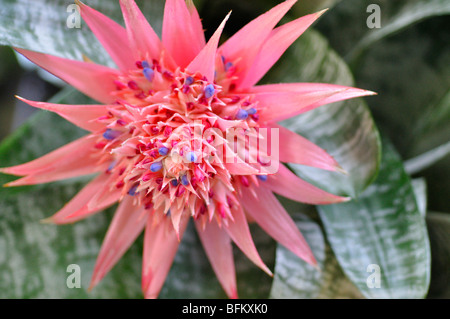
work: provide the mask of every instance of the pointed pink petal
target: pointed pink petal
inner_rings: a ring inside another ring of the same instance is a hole
[[[182,217],[185,210],[185,207],[183,206],[179,207],[176,205],[172,205],[172,206],[170,209],[170,214],[172,222],[173,228],[179,239],[179,233],[181,218]]]
[[[194,4],[191,0],[186,0],[186,4],[188,9],[191,16],[191,25],[192,27],[195,40],[199,42],[199,47],[202,48],[206,45],[206,39],[205,41],[204,31],[201,19],[197,10]]]
[[[255,87],[250,90],[251,93],[255,93],[255,98],[260,102],[261,110],[259,114],[262,121],[273,122],[280,121],[311,110],[320,106],[352,98],[366,96],[375,94],[374,92],[345,86],[316,83],[287,83],[283,84],[264,85]]]
[[[215,67],[217,46],[224,27],[230,15],[229,13],[222,22],[221,24],[203,49],[188,66],[187,69],[194,73],[199,72],[207,78],[211,83],[214,79]]]
[[[263,44],[271,33],[273,29],[290,8],[295,4],[296,0],[287,0],[278,5],[249,23],[245,26],[222,45],[219,50],[226,60],[235,63],[240,78],[236,83],[239,87],[253,64],[255,59]]]
[[[349,198],[337,196],[324,191],[302,180],[283,165],[280,165],[280,169],[276,174],[269,176],[267,181],[262,184],[275,192],[287,198],[300,202],[317,205],[321,205],[344,202],[349,200]]]
[[[233,175],[254,175],[259,173],[259,170],[250,165],[245,159],[241,158],[241,155],[237,153],[233,150],[232,145],[225,143],[223,146],[225,153],[223,155],[223,159],[226,168],[229,173]]]
[[[68,161],[62,164],[56,168],[37,172],[6,184],[7,187],[30,185],[48,183],[52,182],[97,173],[106,170],[109,165],[105,163],[98,166],[97,161],[90,158],[84,158],[78,155],[76,158],[72,158]]]
[[[353,94],[355,98],[356,97],[368,95],[373,95],[377,93],[371,91],[345,86],[335,84],[321,83],[316,83],[304,82],[302,83],[285,83],[275,84],[259,85],[251,88],[249,92],[258,93],[265,93],[278,92],[289,93],[289,92],[302,94],[306,93],[321,92],[323,93],[337,91],[345,91],[349,94]]]
[[[236,160],[236,162],[229,162],[225,163],[225,166],[228,172],[232,175],[254,175],[260,173],[257,169],[248,164],[243,160],[240,157],[236,156],[234,160]]]
[[[207,223],[205,228],[203,229],[202,225],[198,220],[195,223],[199,237],[214,271],[219,281],[229,298],[236,299],[237,297],[237,288],[233,253],[230,238],[224,229],[219,228],[218,224],[214,221]]]
[[[264,271],[272,277],[272,273],[268,267],[264,263],[258,253],[253,241],[244,212],[240,206],[233,205],[233,215],[234,221],[229,221],[227,226],[224,227],[230,237],[247,257],[254,263]]]
[[[26,103],[34,107],[54,112],[67,120],[72,123],[82,128],[91,132],[95,132],[101,130],[105,128],[104,124],[100,123],[96,121],[99,117],[106,115],[109,107],[115,107],[112,105],[71,105],[57,104],[41,102],[30,101],[20,97],[16,97]]]
[[[103,243],[95,265],[89,290],[97,285],[101,280],[112,268],[128,249],[142,231],[145,225],[147,215],[143,207],[137,207],[133,205],[134,198],[127,195],[120,204],[114,216]]]
[[[97,154],[93,152],[96,139],[89,135],[60,148],[42,157],[28,163],[0,170],[5,173],[17,175],[27,175],[18,180],[6,184],[6,186],[16,186],[31,185],[50,182],[96,173],[107,169],[109,164],[105,162],[99,164]]]
[[[309,111],[323,104],[322,102],[334,95],[344,93],[340,90],[325,93],[321,92],[316,92],[302,93],[302,94],[290,92],[260,93],[256,94],[255,98],[260,102],[261,109],[258,113],[262,122],[278,122]]]
[[[35,52],[22,49],[15,48],[15,50],[22,54],[31,61],[73,86],[77,89],[95,100],[105,104],[110,104],[115,102],[115,98],[110,93],[117,89],[113,81],[119,75],[118,71],[110,68],[92,63],[72,60]]]
[[[254,188],[255,194],[247,187],[242,187],[242,196],[241,200],[247,212],[269,235],[296,255],[312,265],[316,265],[317,263],[307,243],[294,222],[270,190],[264,187]]]
[[[81,9],[81,15],[97,38],[109,54],[120,70],[125,71],[135,68],[135,63],[132,52],[129,45],[126,29],[117,23],[101,13],[80,2],[78,2]]]
[[[195,58],[205,45],[205,40],[201,22],[196,9],[193,5],[188,8],[184,0],[167,0],[165,6],[162,35],[162,40],[165,47],[178,65],[184,68]]]
[[[133,0],[121,0],[120,3],[128,35],[130,46],[134,53],[135,60],[155,59],[159,59],[162,48],[161,41],[136,4]]]
[[[310,27],[312,23],[322,15],[326,10],[305,16],[284,25],[273,30],[265,42],[262,46],[260,51],[256,57],[254,62],[241,84],[241,87],[251,87],[256,84],[277,61],[282,55],[291,45],[298,38]]]
[[[87,204],[96,193],[96,191],[104,185],[107,181],[109,176],[106,174],[101,174],[84,187],[80,192],[59,211],[51,217],[43,221],[58,224],[63,224],[72,223],[78,221],[94,214],[108,207],[120,199],[120,192],[116,192],[116,196],[115,200],[103,202],[94,209],[89,209]]]
[[[342,170],[336,160],[332,157],[323,149],[303,137],[288,129],[276,124],[270,124],[269,127],[279,129],[279,137],[280,141],[279,146],[279,151],[280,161],[288,163],[293,163],[320,168],[325,170],[336,171]]]
[[[85,209],[88,211],[92,211],[98,209],[98,207],[102,207],[106,204],[110,203],[114,203],[119,198],[122,196],[122,188],[115,187],[118,182],[122,180],[119,175],[119,171],[112,174],[108,174],[108,178],[106,182],[98,188],[91,198],[87,203]],[[83,211],[70,216],[71,217],[76,217],[80,214],[83,214]]]
[[[58,168],[60,165],[64,165],[65,161],[70,161],[74,156],[78,158],[83,157],[89,157],[96,143],[96,139],[89,135],[88,135],[63,146],[37,159],[20,165],[0,169],[0,171],[7,174],[24,176],[37,173],[43,171],[47,171]]]
[[[143,266],[142,275],[142,288],[145,298],[150,299],[157,298],[166,278],[171,266],[179,245],[178,237],[173,228],[171,218],[167,216],[163,216],[157,221],[154,215],[149,215],[145,232],[144,241]],[[189,218],[189,214],[183,214],[180,226],[180,239],[182,236],[188,223]]]

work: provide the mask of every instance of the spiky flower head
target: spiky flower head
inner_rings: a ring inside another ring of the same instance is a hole
[[[80,2],[81,15],[119,68],[115,69],[95,64],[90,60],[83,62],[17,49],[23,55],[101,103],[97,105],[63,105],[23,100],[35,107],[52,111],[89,132],[86,136],[29,163],[2,169],[4,173],[25,176],[8,186],[43,183],[97,172],[96,177],[65,206],[47,221],[59,224],[76,222],[119,201],[118,207],[101,249],[93,274],[91,288],[101,281],[145,227],[142,284],[145,297],[155,298],[161,289],[189,220],[193,220],[208,257],[221,284],[229,297],[237,297],[235,274],[231,242],[235,243],[253,262],[267,273],[272,274],[258,255],[249,231],[248,220],[256,221],[269,235],[309,263],[316,264],[314,256],[293,221],[275,197],[273,192],[294,200],[312,204],[337,203],[348,199],[327,193],[301,180],[279,162],[286,162],[312,166],[328,170],[340,170],[334,159],[316,145],[280,126],[276,122],[332,102],[372,94],[368,91],[328,84],[298,83],[255,86],[258,82],[286,50],[322,13],[311,14],[276,28],[280,20],[296,1],[286,0],[251,22],[219,47],[219,39],[229,15],[227,15],[209,41],[205,41],[201,22],[192,1],[166,0],[161,41],[132,0],[120,0],[126,28]]]

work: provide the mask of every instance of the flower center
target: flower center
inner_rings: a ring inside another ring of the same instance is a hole
[[[238,127],[244,131],[252,131],[258,127],[257,104],[252,101],[252,97],[234,93],[232,82],[234,78],[233,64],[222,59],[218,63],[215,82],[211,83],[201,74],[195,74],[179,69],[172,71],[165,69],[160,61],[138,61],[135,69],[113,81],[118,89],[112,93],[116,98],[117,104],[109,108],[109,113],[99,119],[105,126],[105,130],[98,135],[97,147],[103,154],[102,160],[111,162],[108,172],[114,177],[114,186],[133,196],[149,207],[163,207],[166,213],[174,202],[187,203],[198,208],[192,214],[204,214],[215,193],[223,193],[217,205],[219,214],[225,218],[232,200],[228,194],[234,191],[232,183],[233,176],[228,171],[223,157],[226,144],[225,133],[231,128]]]

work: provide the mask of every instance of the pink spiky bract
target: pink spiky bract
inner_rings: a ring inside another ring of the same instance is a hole
[[[8,186],[33,184],[98,172],[98,176],[61,210],[44,221],[59,224],[71,223],[91,215],[117,202],[119,207],[105,239],[93,274],[91,288],[95,286],[117,262],[145,227],[142,287],[145,297],[156,298],[162,287],[189,219],[193,219],[209,259],[223,288],[230,298],[238,297],[231,243],[235,243],[255,264],[267,273],[272,274],[258,255],[248,228],[248,220],[255,221],[274,238],[308,263],[315,264],[314,256],[294,223],[272,193],[276,192],[289,198],[313,204],[338,203],[349,199],[327,193],[305,182],[280,165],[280,173],[268,172],[256,149],[247,146],[241,153],[228,145],[223,135],[234,127],[246,133],[242,140],[254,138],[262,128],[279,128],[282,140],[290,145],[280,145],[280,160],[336,171],[342,170],[335,160],[322,149],[287,129],[278,126],[275,122],[332,102],[373,94],[369,91],[326,84],[301,83],[255,86],[256,82],[264,75],[283,53],[323,12],[312,14],[275,28],[280,20],[296,1],[287,0],[251,22],[218,48],[219,39],[229,15],[225,18],[209,41],[205,41],[200,19],[194,6],[182,0],[167,0],[161,41],[132,0],[120,0],[126,28],[78,1],[83,18],[118,66],[118,70],[88,62],[75,61],[21,49],[17,51],[102,104],[98,105],[62,105],[22,100],[35,107],[55,112],[71,122],[89,131],[87,136],[31,162],[0,170],[4,173],[26,176]],[[224,153],[231,154],[232,162],[224,160]]]

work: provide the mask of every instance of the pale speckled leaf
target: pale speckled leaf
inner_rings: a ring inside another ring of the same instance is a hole
[[[292,216],[311,248],[318,262],[319,270],[307,264],[282,246],[278,244],[276,256],[275,273],[270,298],[297,299],[345,299],[343,298],[359,299],[364,298],[354,284],[346,277],[338,263],[329,245],[325,239],[321,227],[314,220],[299,212],[300,211],[304,212],[311,209],[300,204],[291,202],[287,207],[291,212],[296,212]],[[285,206],[285,199],[283,203]]]
[[[335,194],[355,196],[369,185],[376,175],[378,168],[380,156],[380,145],[378,132],[370,112],[362,99],[354,99],[348,101],[322,106],[314,110],[293,118],[283,121],[283,125],[314,142],[329,152],[348,173],[347,175],[296,165],[290,165],[298,175],[318,186]],[[270,75],[271,82],[320,82],[354,86],[352,74],[345,63],[329,46],[326,40],[317,32],[310,30],[302,36],[298,42],[287,52],[279,65]]]
[[[140,271],[141,265],[135,261],[140,259],[141,249],[136,245],[130,249],[123,259],[112,271],[96,289],[89,293],[87,291],[95,262],[103,238],[110,220],[111,214],[100,214],[79,223],[67,226],[43,225],[39,221],[55,212],[81,188],[80,182],[70,185],[48,186],[16,194],[0,194],[0,248],[2,252],[0,260],[0,270],[2,278],[0,282],[0,298],[136,298],[141,298],[140,285]],[[80,266],[81,288],[68,288],[66,281],[73,272],[67,272],[67,267],[73,264]]]
[[[404,171],[401,160],[391,145],[385,143],[381,168],[377,180],[362,193],[357,200],[337,205],[319,206],[318,209],[326,231],[327,237],[336,256],[345,273],[367,298],[423,298],[427,294],[430,277],[430,253],[428,237],[424,220],[419,211],[409,177]],[[381,270],[381,288],[369,288],[366,281],[368,276],[367,267],[374,264],[379,266]]]
[[[325,253],[326,253],[325,266],[323,270],[323,276],[320,289],[320,294],[316,297],[319,299],[364,299],[365,297],[361,294],[360,290],[356,287],[354,283],[350,281],[343,271],[330,246],[327,241]]]
[[[319,294],[323,273],[316,268],[308,264],[281,245],[278,245],[276,255],[276,263],[273,282],[270,295],[271,298],[295,299],[300,298],[316,298]],[[303,235],[308,243],[318,263],[319,269],[324,269],[325,255],[325,240],[321,229],[318,224],[300,213],[296,213],[291,215]]]
[[[96,62],[101,64],[113,66],[114,65],[106,52],[89,29],[86,23],[81,21],[81,28],[68,28],[67,23],[74,11],[68,10],[68,6],[73,3],[67,1],[57,0],[0,0],[0,44],[22,48],[68,58],[81,60],[84,54]],[[161,31],[164,0],[152,0],[150,1],[137,1],[138,5],[157,32]],[[110,1],[90,0],[85,3],[89,5],[120,23],[123,24],[120,8],[118,1]]]

